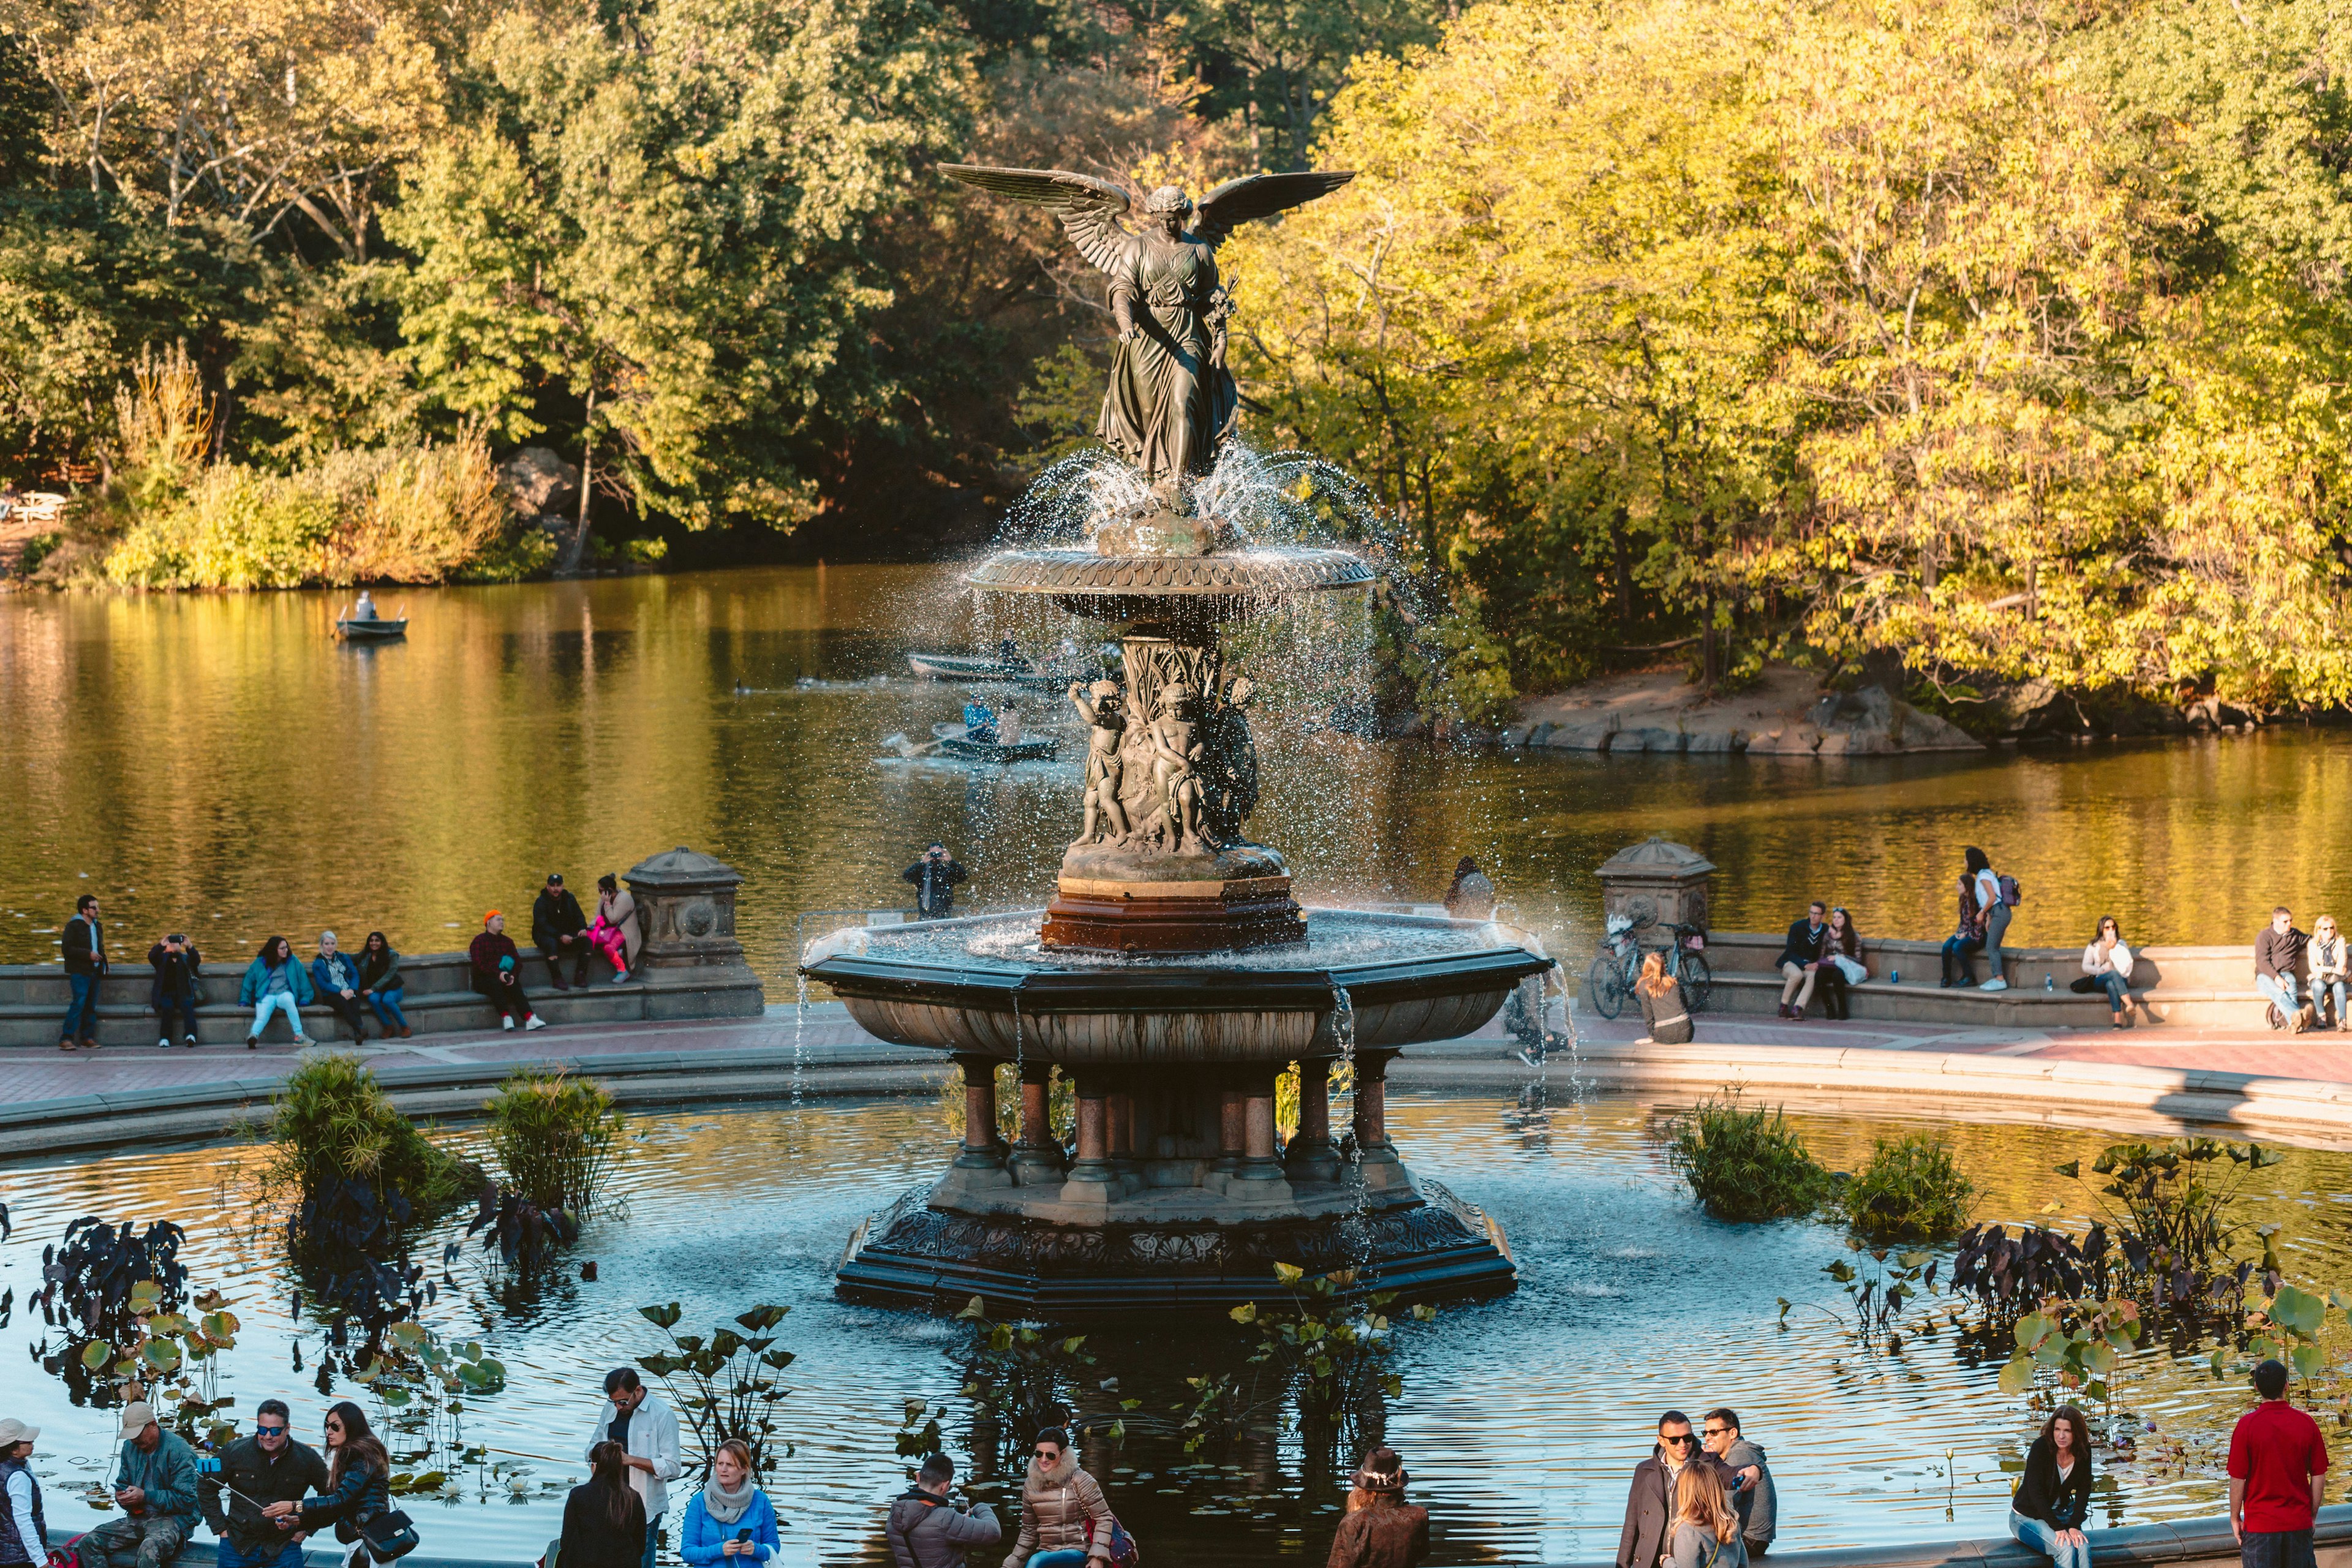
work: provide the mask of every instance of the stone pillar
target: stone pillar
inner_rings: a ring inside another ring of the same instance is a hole
[[[1050,1110],[1052,1064],[1045,1062],[1024,1062],[1021,1070],[1021,1133],[1011,1164],[1024,1182],[1060,1179],[1066,1162],[1064,1151],[1052,1133]]]
[[[1596,876],[1601,886],[1604,920],[1621,916],[1641,926],[1637,939],[1644,947],[1664,948],[1668,942],[1667,925],[1678,923],[1706,930],[1709,924],[1710,879],[1716,868],[1695,850],[1654,834],[1646,840],[1621,850],[1598,868]]]
[[[1385,1117],[1385,1071],[1395,1051],[1360,1051],[1355,1058],[1356,1088],[1354,1129],[1360,1151],[1358,1167],[1367,1191],[1375,1194],[1393,1190],[1405,1196],[1412,1195],[1411,1180],[1388,1137]]]
[[[1215,1172],[1230,1174],[1238,1170],[1244,1159],[1246,1136],[1246,1089],[1228,1086],[1221,1090],[1219,1153],[1212,1167]]]
[[[1002,1163],[996,1126],[995,1059],[977,1055],[957,1055],[952,1058],[963,1076],[965,1108],[962,1145],[954,1164],[964,1169],[996,1169]]]
[[[1125,1167],[1134,1164],[1136,1153],[1134,1146],[1134,1094],[1130,1089],[1122,1085],[1113,1089],[1106,1098],[1108,1152],[1114,1163]]]
[[[764,1007],[764,994],[735,936],[735,903],[741,877],[723,863],[682,846],[638,863],[624,875],[635,904],[643,939],[633,980],[643,985],[644,1017],[651,1019],[709,1016],[758,1016]]]
[[[1077,1156],[1068,1173],[1069,1184],[1105,1184],[1116,1180],[1116,1172],[1108,1156],[1108,1119],[1106,1088],[1099,1079],[1080,1079],[1076,1089]]]
[[[1331,1143],[1329,1126],[1329,1074],[1331,1064],[1328,1059],[1303,1059],[1299,1062],[1300,1100],[1299,1128],[1286,1152],[1285,1166],[1293,1181],[1330,1181],[1336,1178],[1340,1163]]]
[[[1270,1079],[1262,1079],[1245,1090],[1244,1161],[1234,1173],[1236,1180],[1247,1182],[1267,1182],[1283,1180],[1283,1167],[1276,1156],[1276,1138],[1274,1085]]]

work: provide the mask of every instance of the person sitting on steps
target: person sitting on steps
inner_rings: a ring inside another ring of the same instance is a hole
[[[2308,962],[2310,1002],[2318,1023],[2341,1032],[2352,1028],[2347,1018],[2347,971],[2352,971],[2352,946],[2340,932],[2332,915],[2324,914],[2315,922],[2315,931],[2305,952]]]
[[[485,913],[483,932],[474,938],[468,948],[471,984],[499,1011],[502,1030],[514,1031],[519,1016],[525,1031],[544,1027],[544,1021],[534,1013],[520,984],[520,954],[513,941],[504,934],[503,912],[494,910]]]
[[[1785,979],[1778,1014],[1782,1020],[1801,1021],[1824,961],[1823,944],[1827,929],[1827,906],[1818,899],[1809,905],[1807,917],[1790,925],[1783,950],[1775,963]]]
[[[1848,910],[1841,906],[1831,909],[1821,945],[1822,961],[1817,978],[1825,1017],[1843,1022],[1850,1017],[1850,986],[1862,984],[1869,975],[1861,955],[1861,942]]]
[[[292,1032],[295,1045],[307,1047],[314,1042],[304,1032],[299,1007],[313,1003],[316,995],[309,976],[292,952],[290,942],[281,935],[266,940],[259,953],[246,971],[240,984],[240,1003],[256,1010],[246,1040],[247,1049],[256,1049],[273,1012],[283,1012]]]
[[[2135,962],[2133,954],[2121,937],[2118,922],[2114,915],[2101,916],[2095,941],[2084,949],[2081,963],[2083,974],[2070,983],[2070,991],[2085,994],[2105,991],[2111,1009],[2111,1027],[2122,1029],[2131,1007],[2131,998],[2126,988]]]
[[[2293,926],[2292,911],[2284,906],[2274,907],[2270,923],[2257,936],[2254,943],[2255,985],[2274,1011],[2273,1028],[2284,1027],[2299,1035],[2311,1026],[2311,1010],[2297,1002],[2295,972],[2305,955],[2309,938]]]
[[[151,1005],[160,1021],[159,1048],[172,1046],[175,1018],[180,1025],[187,1048],[198,1046],[196,1010],[201,1001],[201,954],[183,932],[172,932],[152,949],[148,957],[153,975],[151,990]]]

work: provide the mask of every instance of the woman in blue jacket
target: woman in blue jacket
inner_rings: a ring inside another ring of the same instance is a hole
[[[248,1050],[256,1047],[273,1011],[283,1011],[293,1032],[295,1043],[305,1047],[313,1043],[304,1032],[299,1008],[315,1002],[315,991],[302,965],[295,959],[289,942],[282,936],[273,936],[264,942],[260,952],[245,973],[240,987],[240,1004],[255,1007],[255,1016],[246,1041]]]
[[[742,1440],[731,1439],[722,1444],[713,1458],[710,1479],[688,1506],[679,1551],[683,1561],[698,1568],[714,1563],[725,1568],[773,1563],[782,1551],[778,1517],[770,1500],[751,1479],[751,1451]]]

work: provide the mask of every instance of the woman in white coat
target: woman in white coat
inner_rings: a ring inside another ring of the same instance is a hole
[[[2123,1029],[2132,1004],[2127,987],[2134,965],[2134,954],[2121,938],[2118,922],[2113,915],[2102,916],[2095,941],[2084,949],[2082,960],[2083,975],[2071,983],[2070,989],[2083,994],[2104,991],[2110,1004],[2112,1027]]]

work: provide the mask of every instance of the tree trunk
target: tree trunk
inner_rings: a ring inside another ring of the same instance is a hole
[[[584,553],[589,533],[591,500],[593,494],[593,453],[594,395],[593,389],[587,397],[587,418],[583,426],[579,511],[574,533],[559,569],[567,574],[578,571]]]
[[[1625,527],[1625,509],[1622,506],[1612,509],[1608,531],[1613,554],[1613,571],[1620,643],[1630,644],[1633,639],[1633,586],[1631,572],[1630,541]]]
[[[1703,601],[1702,662],[1703,690],[1710,695],[1720,676],[1720,664],[1717,633],[1714,594],[1710,591]]]

